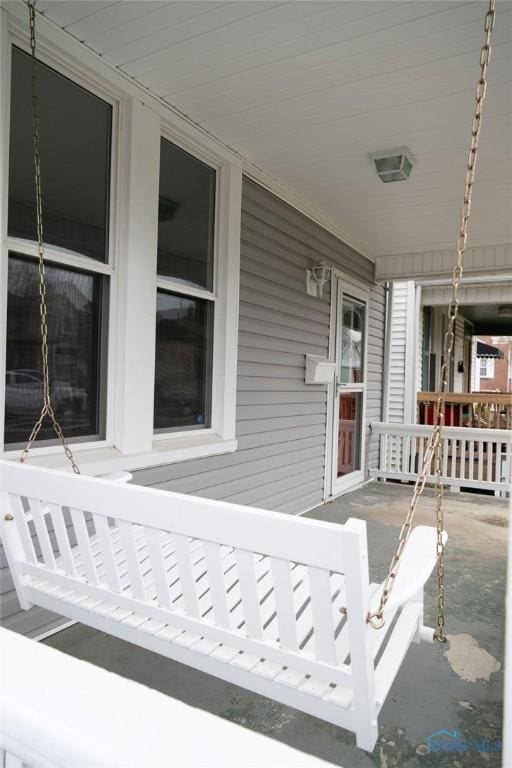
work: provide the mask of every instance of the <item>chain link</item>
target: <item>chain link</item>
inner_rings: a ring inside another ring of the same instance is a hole
[[[21,454],[20,461],[25,462],[46,418],[50,419],[54,430],[75,473],[81,473],[55,413],[51,400],[51,394],[49,370],[47,309],[44,252],[42,196],[38,96],[37,62],[36,55],[35,0],[28,0],[30,40],[32,71],[31,80],[32,108],[33,150],[36,208],[36,217],[40,315],[41,356],[43,383],[43,404],[40,414],[33,427],[25,447]]]
[[[416,480],[410,505],[400,532],[397,550],[391,561],[383,587],[377,611],[368,614],[367,621],[375,630],[384,627],[384,611],[394,586],[404,548],[409,536],[419,501],[424,489],[428,473],[433,459],[436,480],[435,493],[437,576],[437,626],[434,637],[441,642],[446,642],[445,629],[444,561],[445,549],[443,538],[444,528],[443,502],[444,490],[442,480],[443,447],[442,430],[444,423],[446,394],[448,389],[448,371],[453,348],[456,321],[459,305],[459,289],[464,267],[464,254],[467,242],[467,232],[470,214],[483,106],[487,88],[487,71],[491,56],[491,37],[495,22],[495,0],[490,0],[484,23],[485,41],[480,54],[480,77],[477,83],[475,95],[475,109],[473,118],[465,184],[463,205],[461,209],[459,233],[456,248],[456,259],[452,273],[451,298],[448,308],[448,323],[444,339],[441,372],[441,384],[440,391],[436,404],[436,415],[435,424],[426,448],[420,473]]]

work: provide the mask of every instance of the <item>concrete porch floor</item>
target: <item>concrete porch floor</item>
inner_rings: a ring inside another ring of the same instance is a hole
[[[161,691],[183,701],[236,722],[345,768],[407,768],[501,766],[501,755],[496,752],[456,752],[425,754],[427,736],[440,729],[458,732],[461,738],[477,740],[501,738],[506,554],[508,503],[488,495],[446,494],[446,527],[450,536],[446,569],[447,632],[451,642],[445,646],[425,644],[411,647],[379,718],[380,736],[372,755],[356,749],[354,735],[324,722],[84,626],[76,625],[46,640],[49,645]],[[311,511],[308,516],[343,523],[349,516],[367,519],[372,581],[381,581],[395,547],[400,524],[410,498],[411,488],[403,485],[375,482]],[[417,523],[433,524],[433,493],[427,490],[417,516]],[[425,624],[435,625],[435,586],[432,579],[427,588]],[[172,723],[168,728],[172,745]]]

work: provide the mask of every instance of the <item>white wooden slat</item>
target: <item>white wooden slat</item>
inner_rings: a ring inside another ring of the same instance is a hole
[[[55,570],[56,566],[54,554],[43,512],[40,500],[30,498],[29,502],[38,542],[41,549],[43,560],[48,569]]]
[[[296,628],[296,621],[290,575],[290,563],[285,559],[270,557],[272,577],[274,585],[274,591],[273,595],[277,616],[277,620],[279,635],[279,640],[281,647],[290,650],[297,650],[298,646]]]
[[[117,523],[131,585],[133,595],[138,599],[144,601],[146,598],[146,593],[142,577],[141,569],[137,553],[134,534],[134,525],[125,521],[119,520]],[[118,572],[116,567],[116,573]]]
[[[486,446],[487,444],[487,450],[486,454],[487,460],[487,466],[486,479],[488,483],[492,483],[493,457],[493,442],[487,441]]]
[[[483,440],[479,440],[478,443],[478,480],[481,481],[483,480],[484,472],[484,444]]]
[[[457,476],[456,470],[457,466],[457,447],[458,441],[455,439],[450,439],[449,441],[450,449],[449,447],[451,459],[451,476],[454,480]]]
[[[313,637],[316,655],[319,660],[331,664],[336,664],[335,640],[332,610],[329,572],[318,568],[309,567],[309,586],[310,586],[314,633]]]
[[[173,536],[180,580],[185,609],[188,615],[196,618],[200,616],[198,601],[190,556],[190,552],[187,537],[175,533]]]
[[[459,477],[464,480],[466,476],[466,445],[467,441],[463,439],[460,442],[460,462]]]
[[[37,559],[30,531],[28,525],[24,508],[21,499],[19,495],[10,493],[9,498],[13,511],[15,523],[20,537],[23,550],[27,561],[31,563],[36,563]]]
[[[145,527],[144,530],[144,535],[147,543],[149,558],[153,575],[156,594],[159,604],[164,608],[171,608],[168,578],[163,558],[162,549],[162,541],[161,532],[154,528]]]
[[[63,567],[67,575],[76,577],[77,573],[65,522],[62,508],[58,505],[50,504],[49,508],[60,556],[59,567]]]
[[[70,507],[70,512],[72,523],[81,557],[82,562],[87,580],[94,585],[98,585],[98,579],[95,562],[92,555],[90,538],[85,521],[84,514],[82,510],[74,507]]]
[[[114,555],[110,528],[106,517],[102,515],[93,514],[94,524],[98,539],[105,568],[105,575],[106,581],[110,589],[117,593],[121,591],[121,585],[116,561]]]
[[[240,590],[245,622],[245,631],[251,636],[255,638],[262,638],[262,629],[259,598],[255,572],[254,553],[246,550],[237,549],[236,554],[240,584]]]
[[[474,478],[474,440],[470,438],[469,443],[469,460],[468,475],[468,479],[473,480]]]
[[[220,546],[213,542],[205,541],[203,545],[206,559],[207,573],[213,607],[213,614],[215,622],[219,627],[230,628],[230,620],[226,597],[226,592],[224,578],[224,573],[222,567],[220,553]]]
[[[445,438],[443,440],[443,445],[442,468],[442,476],[447,477],[448,468],[449,446],[449,440]]]

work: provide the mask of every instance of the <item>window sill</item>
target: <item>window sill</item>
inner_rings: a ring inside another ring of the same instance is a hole
[[[223,439],[217,435],[195,435],[183,437],[155,440],[151,451],[134,454],[123,454],[114,447],[93,447],[81,448],[79,443],[71,446],[80,469],[84,475],[101,475],[122,470],[132,471],[221,454],[231,453],[237,450],[237,439]],[[50,453],[38,453],[36,448],[31,454],[30,462],[39,466],[60,469],[71,468],[60,449]],[[4,459],[19,460],[20,451],[4,453]]]

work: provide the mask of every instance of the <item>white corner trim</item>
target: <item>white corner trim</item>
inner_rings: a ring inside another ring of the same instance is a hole
[[[215,455],[235,452],[237,448],[237,440],[233,439],[225,440],[217,435],[194,435],[184,437],[154,440],[151,450],[138,453],[124,454],[114,447],[91,447],[81,450],[79,444],[72,446],[82,474],[91,476],[102,475],[117,471],[133,471]],[[33,454],[30,460],[34,465],[55,469],[72,470],[60,446],[50,453]],[[19,461],[19,451],[5,453],[2,458],[14,461]]]
[[[161,118],[172,130],[176,138],[181,133],[184,141],[195,142],[204,149],[206,144],[211,149],[212,153],[240,167],[247,176],[316,223],[372,262],[376,262],[368,247],[354,238],[336,221],[323,213],[284,183],[273,177],[271,173],[261,168],[240,152],[232,148],[170,103],[159,97],[114,66],[108,64],[100,55],[89,49],[69,33],[41,14],[37,18],[40,36],[47,39],[40,41],[39,47],[42,54],[49,46],[53,55],[57,54],[51,44],[58,46],[62,52],[71,57],[90,70],[91,76],[100,82],[107,80],[118,90],[124,91],[125,96],[136,98],[160,114]],[[26,9],[23,3],[10,3],[9,10],[0,5],[0,12],[5,12],[11,26],[22,36],[26,37],[27,32],[26,19]]]

